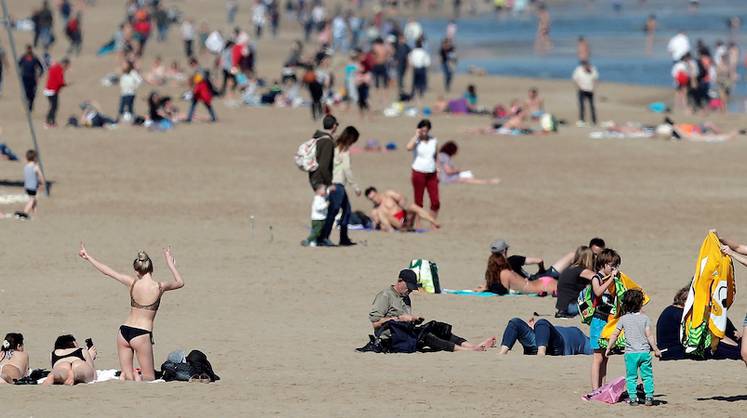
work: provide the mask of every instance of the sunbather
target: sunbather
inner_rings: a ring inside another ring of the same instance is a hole
[[[28,372],[29,358],[24,349],[24,344],[23,335],[19,333],[8,333],[3,340],[0,346],[0,385],[10,383],[25,376]]]
[[[400,230],[410,230],[414,224],[414,217],[418,216],[432,224],[435,229],[440,228],[440,224],[432,217],[428,211],[413,203],[408,203],[406,199],[401,193],[391,190],[380,192],[374,187],[368,187],[365,192],[366,197],[375,205],[371,212],[371,217],[377,227],[383,231]]]
[[[84,348],[79,346],[74,336],[68,334],[59,336],[56,341],[51,356],[52,370],[43,383],[45,385],[59,384],[72,385],[80,383],[90,383],[96,379],[96,371],[94,363],[96,356],[96,349],[93,345],[89,348]]]

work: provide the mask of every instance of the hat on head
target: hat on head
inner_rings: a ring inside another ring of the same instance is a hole
[[[399,278],[406,283],[408,289],[412,291],[417,290],[419,286],[417,282],[417,276],[413,270],[409,269],[404,269],[399,272]]]
[[[509,245],[505,240],[499,239],[491,243],[490,247],[490,251],[493,253],[500,253],[508,249]]]

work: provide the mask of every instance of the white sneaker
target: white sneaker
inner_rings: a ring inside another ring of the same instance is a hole
[[[583,121],[580,120],[576,122],[576,126],[579,127],[585,127],[586,125],[587,124]]]

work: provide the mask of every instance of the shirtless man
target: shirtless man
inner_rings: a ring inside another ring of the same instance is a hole
[[[435,229],[440,228],[440,224],[432,217],[428,211],[413,203],[408,204],[405,198],[402,194],[395,191],[389,190],[379,193],[375,187],[368,187],[365,192],[365,196],[375,205],[371,212],[371,217],[374,222],[383,231],[390,231],[395,230],[408,229],[407,225],[413,225],[412,216],[418,216],[432,224]]]
[[[528,97],[525,103],[525,108],[529,113],[532,119],[539,119],[544,113],[544,101],[541,97],[540,99],[537,88],[533,87],[528,90]]]
[[[372,72],[374,76],[374,83],[376,90],[381,88],[386,89],[389,83],[389,79],[387,65],[391,57],[390,50],[381,38],[377,38],[373,43],[371,48],[373,60],[373,65]]]

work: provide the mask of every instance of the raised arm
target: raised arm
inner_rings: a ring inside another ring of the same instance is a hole
[[[592,288],[595,296],[600,297],[609,287],[614,281],[614,274],[604,277],[599,280],[592,280]]]
[[[410,139],[406,145],[406,150],[409,151],[413,151],[415,148],[418,142],[419,138],[419,129],[416,129],[416,132],[414,136]]]
[[[133,284],[135,279],[133,277],[123,274],[117,272],[111,268],[104,264],[100,262],[88,254],[84,246],[83,242],[81,242],[81,246],[79,252],[79,256],[90,263],[99,271],[103,274],[114,279],[118,281],[124,285],[129,287]]]
[[[167,247],[164,251],[164,255],[168,267],[173,276],[173,280],[169,282],[164,283],[162,286],[163,291],[167,291],[179,289],[183,287],[184,283],[182,278],[175,265],[175,261],[173,256],[171,252],[171,248]]]
[[[723,253],[730,256],[735,260],[747,267],[747,256],[744,255],[734,250],[730,247],[731,246],[726,245],[725,246],[721,248]]]

